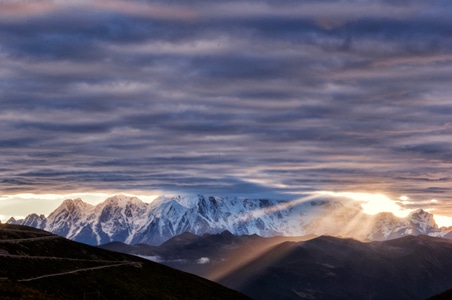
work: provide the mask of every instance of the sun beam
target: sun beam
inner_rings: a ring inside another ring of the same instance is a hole
[[[397,202],[382,194],[361,193],[355,192],[336,192],[322,191],[317,193],[337,197],[345,197],[357,201],[359,201],[364,213],[371,215],[377,214],[381,212],[389,212],[393,213],[396,217],[405,217],[409,214],[410,210],[405,209],[400,206]],[[405,196],[401,196],[405,199],[409,199]]]

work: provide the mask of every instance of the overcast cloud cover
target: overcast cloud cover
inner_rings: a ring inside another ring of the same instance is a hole
[[[5,0],[0,2],[0,193],[66,193],[108,191],[149,191],[281,196],[314,191],[356,191],[382,193],[395,198],[406,194],[418,205],[435,198],[437,207],[452,215],[451,181],[452,145],[452,1],[101,1],[33,1]]]

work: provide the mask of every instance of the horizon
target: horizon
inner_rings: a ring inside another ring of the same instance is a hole
[[[180,197],[196,197],[200,195],[206,196],[225,197],[251,198],[238,195],[217,195],[186,193],[171,193],[156,195],[141,195],[125,193],[115,193],[111,194],[101,193],[94,194],[84,193],[60,195],[53,194],[41,195],[41,198],[34,194],[10,195],[7,197],[0,198],[0,212],[2,207],[1,202],[9,198],[10,201],[17,201],[20,199],[34,199],[36,206],[32,207],[26,206],[27,213],[23,215],[6,215],[0,214],[0,222],[4,223],[12,217],[17,220],[23,219],[28,215],[33,213],[47,217],[52,212],[56,209],[66,200],[71,200],[80,199],[84,202],[93,205],[98,205],[113,197],[118,196],[135,197],[146,203],[150,204],[159,197],[175,198]],[[312,193],[312,194],[304,198],[294,199],[295,203],[299,203],[314,200],[330,200],[343,197],[360,203],[363,213],[369,215],[374,215],[379,213],[388,212],[399,218],[404,218],[416,210],[421,209],[433,215],[436,224],[440,227],[452,227],[452,217],[435,213],[434,209],[424,208],[417,208],[407,209],[402,207],[400,203],[407,202],[409,198],[403,195],[397,200],[391,199],[381,194],[353,193],[339,193],[324,191]],[[49,200],[53,201],[51,205],[41,205]],[[281,199],[260,197],[264,199],[277,200],[283,200]],[[288,199],[287,202],[292,202]]]

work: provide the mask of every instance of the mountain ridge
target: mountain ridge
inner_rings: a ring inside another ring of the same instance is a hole
[[[407,218],[398,218],[390,213],[382,213],[371,216],[363,213],[361,207],[356,202],[331,200],[289,201],[232,197],[178,195],[174,196],[160,196],[150,203],[146,203],[135,197],[116,195],[96,205],[89,204],[80,199],[67,199],[47,217],[42,215],[32,214],[21,220],[10,219],[7,223],[25,225],[41,229],[81,242],[92,245],[98,245],[116,241],[132,244],[144,243],[151,245],[159,245],[171,238],[185,232],[201,235],[206,233],[215,234],[226,230],[236,235],[248,235],[255,234],[266,237],[282,235],[292,236],[315,235],[329,235],[356,238],[362,240],[385,240],[402,236],[423,234],[449,238],[452,228],[438,228],[431,214],[420,209],[413,211]]]
[[[316,299],[424,299],[450,288],[452,260],[452,241],[445,239],[423,235],[410,236],[384,241],[377,241],[364,243],[353,239],[341,239],[336,237],[324,236],[301,242],[285,242],[280,244],[218,280],[217,282],[242,292],[255,299]]]

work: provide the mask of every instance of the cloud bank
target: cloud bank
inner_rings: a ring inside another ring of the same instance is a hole
[[[116,190],[288,195],[313,191],[352,191],[385,193],[394,199],[407,194],[415,204],[435,198],[438,208],[451,214],[452,108],[452,39],[450,35],[452,7],[448,1],[314,1],[189,1],[70,1],[12,1],[0,1],[0,187],[3,194],[26,193],[69,193]]]

